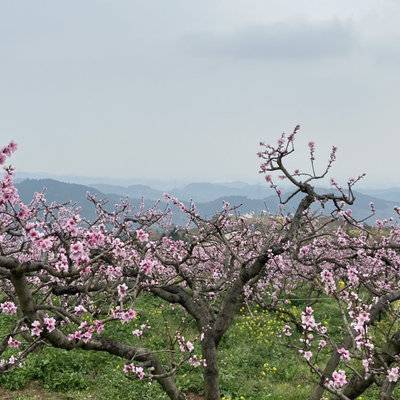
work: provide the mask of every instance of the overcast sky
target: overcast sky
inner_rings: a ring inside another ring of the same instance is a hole
[[[303,127],[299,146],[315,139],[320,155],[325,159],[331,144],[339,146],[338,163],[333,175],[342,178],[366,171],[371,184],[399,184],[400,50],[400,1],[393,0],[200,0],[122,0],[36,1],[0,0],[0,136],[2,144],[14,138],[21,147],[13,162],[18,170],[94,176],[205,180],[218,181],[239,179],[249,181],[257,178],[257,148],[259,140],[274,141],[282,130],[290,131],[297,122]],[[303,166],[304,161],[299,151],[298,165]]]

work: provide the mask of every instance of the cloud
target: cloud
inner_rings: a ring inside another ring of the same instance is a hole
[[[243,28],[235,31],[225,32],[211,31],[188,34],[183,38],[184,48],[192,54],[206,56],[219,56],[240,59],[294,60],[302,60],[317,59],[347,56],[358,46],[358,37],[351,23],[337,20],[330,20],[321,22],[289,21]]]
[[[381,65],[385,66],[398,68],[400,63],[400,50],[398,44],[400,40],[400,36],[392,35],[387,35],[385,36],[378,39],[380,40],[371,40],[368,42],[366,41],[363,45],[363,51],[367,54],[369,54],[372,59],[377,65]]]

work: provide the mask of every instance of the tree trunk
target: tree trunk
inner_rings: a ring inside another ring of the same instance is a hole
[[[386,364],[389,366],[395,361],[395,357],[400,353],[400,332],[396,332],[390,339],[387,343],[383,349],[382,354],[374,357],[374,367],[379,368]],[[355,399],[362,394],[373,384],[375,380],[373,376],[368,376],[365,380],[356,375],[354,375],[342,392],[350,399]],[[390,382],[387,382],[384,390],[383,388],[381,394],[381,399],[391,399],[391,394],[390,389],[391,387]]]
[[[393,400],[395,399],[392,395],[395,388],[396,384],[395,382],[391,382],[387,379],[383,382],[380,395],[380,400]]]
[[[354,374],[352,378],[351,378],[346,386],[343,390],[344,395],[351,399],[351,400],[356,399],[364,393],[374,382],[374,378],[372,375],[368,375],[365,379],[358,376],[358,375]]]
[[[159,378],[161,379],[157,379],[157,380],[159,384],[171,400],[186,400],[186,396],[181,392],[178,390],[173,379],[171,378]]]
[[[217,349],[215,339],[211,336],[206,335],[203,340],[202,345],[203,358],[205,359],[206,365],[204,371],[205,395],[206,400],[220,400],[219,379],[219,375],[217,361]]]
[[[161,377],[157,379],[158,383],[171,400],[186,400],[186,396],[177,388],[174,377]],[[164,369],[159,361],[155,357],[151,357],[151,361],[154,368],[154,375],[161,375],[165,373]]]

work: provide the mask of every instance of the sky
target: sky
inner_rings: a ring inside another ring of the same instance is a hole
[[[400,87],[400,2],[396,0],[222,0],[107,0],[63,1],[0,0],[0,139],[3,144],[14,138],[20,147],[12,163],[21,171],[116,178],[209,181],[245,180],[251,182],[258,179],[258,141],[275,142],[282,131],[291,131],[297,123],[303,127],[292,164],[306,169],[308,163],[303,150],[310,140],[315,140],[321,161],[327,159],[331,144],[339,147],[337,165],[332,174],[340,180],[366,171],[366,184],[384,186],[400,184],[400,173],[398,168]]]

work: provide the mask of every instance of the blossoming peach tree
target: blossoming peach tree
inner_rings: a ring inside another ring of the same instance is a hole
[[[307,197],[325,207],[328,199],[334,202],[329,214],[319,215],[307,208],[296,237],[291,235],[290,250],[275,257],[270,261],[280,270],[272,277],[262,278],[257,289],[250,294],[254,300],[267,309],[280,315],[287,321],[283,333],[287,339],[289,347],[296,350],[319,380],[310,397],[311,400],[320,400],[326,391],[343,400],[359,398],[372,384],[379,387],[381,400],[394,399],[393,392],[400,377],[400,327],[398,302],[400,298],[399,284],[400,253],[400,230],[393,217],[388,220],[376,220],[373,226],[366,225],[365,221],[376,213],[372,203],[369,217],[359,221],[353,218],[351,209],[345,208],[354,202],[353,185],[364,176],[349,179],[346,189],[342,188],[332,178],[330,182],[336,194],[325,194],[321,197],[308,185],[312,181],[325,177],[335,159],[335,147],[332,152],[325,171],[318,176],[315,167],[315,143],[309,142],[311,174],[296,172],[291,175],[286,172],[280,160],[287,155],[287,151],[269,147],[260,155],[268,161],[261,168],[267,171],[284,171],[284,178],[288,178],[297,189],[284,200],[271,177],[266,177],[284,204],[298,192],[305,192]],[[340,322],[318,320],[318,314],[322,303],[328,304]],[[293,312],[291,298],[302,297],[307,304],[300,314]],[[399,213],[399,208],[394,208],[395,215]],[[274,291],[266,289],[273,284]],[[267,269],[273,270],[270,264]]]
[[[285,262],[292,265],[292,278],[298,275],[298,280],[293,279],[290,287],[281,285],[281,298],[273,304],[261,299],[265,306],[276,311],[286,313],[288,322],[285,326],[284,333],[291,348],[296,349],[318,378],[319,382],[311,396],[313,400],[320,400],[326,390],[345,400],[359,398],[372,384],[380,387],[380,399],[394,399],[393,392],[399,379],[400,343],[400,331],[398,303],[400,299],[399,282],[399,228],[392,225],[391,221],[377,221],[376,226],[367,228],[357,224],[351,229],[346,225],[341,225],[322,235],[318,234],[312,240],[297,245],[295,250]],[[288,306],[288,299],[296,293],[306,293],[308,305],[299,315],[294,315]],[[338,323],[329,323],[317,318],[321,303],[328,303],[338,317]]]
[[[28,205],[22,202],[13,183],[13,168],[5,165],[6,159],[17,149],[13,141],[0,151],[0,161],[4,169],[0,198],[0,308],[2,313],[14,316],[14,325],[0,343],[0,373],[21,364],[30,353],[40,350],[43,344],[69,350],[78,349],[106,352],[126,360],[124,370],[128,377],[157,381],[171,400],[184,400],[186,395],[177,387],[175,378],[178,368],[185,363],[203,369],[205,399],[220,400],[218,357],[218,348],[244,301],[257,302],[286,320],[284,336],[319,380],[312,397],[319,400],[326,389],[341,399],[354,399],[373,383],[381,385],[383,396],[390,396],[398,378],[398,354],[400,347],[396,308],[392,306],[400,296],[398,289],[398,230],[384,227],[373,231],[354,219],[346,207],[354,202],[353,186],[359,178],[350,180],[345,190],[332,180],[332,191],[317,190],[313,183],[327,176],[336,157],[336,148],[333,148],[325,170],[318,175],[314,164],[315,144],[309,143],[311,172],[291,171],[286,161],[294,151],[294,143],[300,127],[296,127],[292,134],[281,136],[276,145],[262,145],[260,171],[277,195],[283,207],[291,201],[297,202],[293,213],[283,213],[281,218],[268,217],[263,225],[259,226],[239,215],[236,208],[226,204],[213,218],[205,219],[198,213],[194,204],[186,205],[174,197],[165,196],[170,208],[162,209],[158,203],[151,209],[133,209],[129,203],[122,202],[111,210],[99,199],[90,197],[97,212],[94,221],[86,221],[71,205],[48,203],[43,193],[37,193]],[[131,342],[118,340],[105,328],[114,323],[128,324],[137,317],[137,298],[144,294],[153,296],[167,303],[177,305],[194,321],[198,336],[187,340],[179,330],[175,335],[174,348],[163,349],[174,354],[170,359],[159,357],[160,349],[143,348],[135,338],[142,333],[134,329]],[[343,327],[339,333],[318,320],[313,308],[313,298],[327,297],[336,304],[342,317]],[[171,207],[178,208],[187,218],[187,226],[180,228],[180,239],[155,233],[169,229]],[[307,305],[300,316],[292,313],[287,306],[292,294],[303,293],[308,288]],[[274,173],[294,187],[286,198],[275,182]],[[201,350],[201,356],[194,355],[196,340]],[[317,206],[330,212],[317,216]],[[326,365],[322,368],[320,359],[327,361]],[[349,226],[357,233],[348,234]],[[378,321],[383,321],[377,333]]]

